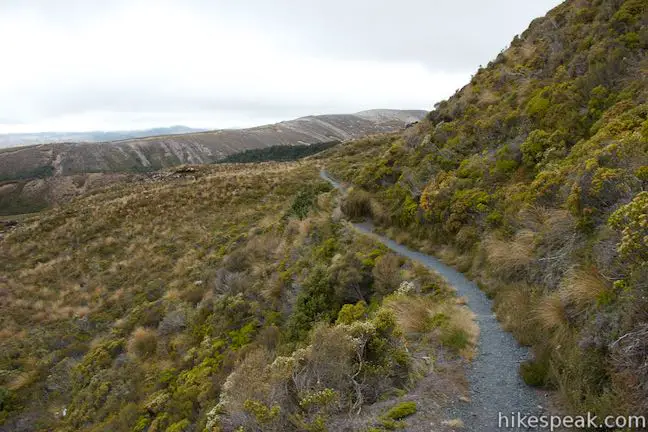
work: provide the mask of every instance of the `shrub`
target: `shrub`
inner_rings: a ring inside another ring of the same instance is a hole
[[[626,0],[623,4],[619,10],[615,14],[613,18],[618,21],[624,22],[628,24],[631,24],[638,20],[646,9],[646,4],[644,0]]]
[[[137,327],[133,332],[128,342],[127,348],[128,352],[137,357],[142,358],[147,358],[153,355],[157,348],[157,333],[153,329],[141,327]]]
[[[273,405],[271,408],[262,403],[257,401],[248,399],[244,403],[244,409],[248,412],[253,415],[257,423],[261,425],[265,425],[272,422],[276,420],[279,415],[281,411],[281,407],[277,405]]]
[[[539,163],[543,162],[563,156],[565,151],[565,143],[561,131],[556,131],[550,134],[543,130],[538,129],[531,132],[521,146],[522,156],[524,162],[527,166],[532,167]]]
[[[314,324],[320,321],[331,321],[338,315],[338,300],[335,295],[335,291],[331,285],[326,269],[322,267],[317,267],[312,270],[309,278],[305,282],[301,292],[298,296],[295,307],[288,324],[288,328],[291,339],[295,341],[304,340]]]
[[[547,381],[547,377],[549,370],[548,365],[542,362],[529,360],[521,363],[520,368],[520,374],[524,380],[528,385],[536,387],[540,387],[545,385]]]
[[[371,198],[368,192],[356,188],[350,190],[342,203],[341,208],[344,214],[352,220],[358,220],[371,216]]]
[[[338,317],[336,323],[341,324],[351,324],[352,322],[360,320],[365,317],[366,313],[366,303],[362,301],[358,301],[355,305],[351,304],[345,304],[338,313]]]
[[[548,109],[550,105],[550,100],[544,96],[542,91],[540,91],[528,101],[526,108],[527,113],[531,116],[540,116],[544,114]]]
[[[372,272],[374,280],[374,288],[377,293],[384,295],[393,291],[398,288],[402,280],[400,273],[400,259],[396,254],[389,253],[378,258]]]
[[[297,195],[292,202],[289,214],[296,216],[300,220],[305,219],[311,209],[314,205],[316,193],[312,190],[301,190]]]
[[[636,195],[631,202],[623,206],[613,213],[608,222],[614,228],[621,229],[622,235],[618,250],[621,255],[631,260],[638,262],[648,262],[648,192],[644,191]]]
[[[191,423],[188,419],[184,419],[180,421],[173,424],[167,428],[165,432],[186,432],[190,430]]]
[[[416,402],[409,401],[407,402],[402,402],[389,409],[385,415],[386,418],[393,420],[399,420],[412,415],[417,412],[417,406]]]

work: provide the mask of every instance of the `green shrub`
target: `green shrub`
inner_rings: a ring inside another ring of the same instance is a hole
[[[564,155],[565,149],[565,143],[561,132],[556,131],[551,134],[543,130],[533,130],[521,146],[522,156],[524,162],[527,166],[534,167],[536,164],[550,160]]]
[[[290,317],[288,325],[288,329],[291,339],[295,341],[303,340],[307,337],[308,333],[314,324],[320,321],[325,321],[329,322],[337,316],[338,312],[339,304],[325,268],[320,266],[313,269],[309,277],[305,282],[301,292],[298,296],[294,310]]]
[[[244,407],[246,411],[253,415],[256,420],[258,424],[263,425],[270,423],[276,419],[281,412],[280,406],[276,405],[269,407],[262,403],[258,401],[248,399],[244,403]]]
[[[520,374],[526,383],[531,386],[538,387],[543,387],[546,383],[549,370],[548,365],[544,362],[529,360],[521,363],[520,368]]]
[[[443,330],[440,337],[440,341],[445,347],[449,348],[455,352],[458,352],[470,345],[470,339],[468,334],[464,330],[459,328],[450,327]]]
[[[392,420],[400,420],[404,418],[412,415],[417,412],[417,406],[416,402],[409,401],[407,402],[402,402],[396,405],[390,409],[385,413],[385,417]]]
[[[306,217],[315,204],[315,200],[318,194],[330,190],[330,186],[323,184],[317,187],[308,187],[301,190],[294,199],[289,210],[288,215],[292,215],[301,220]]]
[[[545,93],[542,91],[538,91],[535,96],[531,98],[527,104],[526,109],[527,113],[531,116],[540,116],[544,114],[548,109],[551,103],[549,99],[542,95]]]
[[[645,0],[626,0],[621,7],[615,14],[613,18],[618,21],[624,22],[628,24],[631,24],[635,22],[640,18],[647,7]]]
[[[364,318],[366,314],[366,303],[363,301],[358,301],[355,305],[351,304],[346,304],[340,309],[336,323],[341,324],[351,324],[352,322],[360,320]]]
[[[183,420],[177,422],[168,427],[165,432],[187,432],[191,426],[191,422],[187,419],[183,419]]]
[[[631,202],[623,206],[613,213],[608,222],[613,227],[621,230],[622,236],[618,249],[619,253],[625,257],[638,262],[648,262],[648,192],[643,191],[637,194]]]

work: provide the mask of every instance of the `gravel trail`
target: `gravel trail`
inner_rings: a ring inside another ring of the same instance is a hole
[[[420,263],[440,274],[451,285],[456,289],[458,295],[466,298],[468,307],[474,312],[480,333],[477,344],[477,353],[468,370],[468,378],[470,385],[470,402],[463,402],[458,400],[448,409],[448,419],[460,419],[463,423],[463,430],[479,432],[486,432],[508,430],[540,430],[536,428],[518,427],[511,422],[512,413],[526,415],[540,415],[544,411],[541,405],[545,403],[541,392],[526,385],[518,373],[519,364],[529,358],[530,354],[528,349],[519,345],[512,335],[502,329],[492,310],[492,302],[476,285],[462,274],[431,256],[410,249],[374,232],[372,223],[353,223],[356,229],[376,239],[395,252]],[[319,175],[344,193],[345,189],[341,184],[330,177],[324,170]],[[499,412],[509,420],[500,421]]]

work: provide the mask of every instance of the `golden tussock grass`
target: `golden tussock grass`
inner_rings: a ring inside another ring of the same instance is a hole
[[[532,344],[537,333],[537,325],[533,319],[535,303],[538,296],[535,292],[534,287],[523,283],[509,284],[505,285],[496,283],[495,281],[489,280],[487,284],[491,290],[497,293],[495,300],[495,307],[497,319],[501,322],[504,329],[513,333],[522,344],[528,345]]]
[[[560,345],[561,341],[566,340],[570,333],[569,323],[564,301],[560,293],[553,293],[540,300],[534,309],[534,315],[535,321],[551,338],[554,345]]]
[[[475,317],[471,310],[455,301],[442,303],[431,297],[416,295],[394,295],[388,297],[385,302],[385,307],[394,313],[399,326],[406,336],[417,338],[436,333],[442,333],[436,336],[442,339],[447,333],[461,331],[467,339],[467,344],[459,348],[459,354],[465,358],[472,359],[474,355],[474,349],[479,333],[479,329],[475,321]]]
[[[116,303],[127,300],[126,291],[143,290],[150,280],[165,280],[167,287],[179,290],[201,277],[226,254],[230,245],[249,233],[251,228],[268,226],[279,220],[290,204],[291,197],[305,182],[317,181],[317,173],[313,168],[296,164],[277,164],[270,163],[248,166],[218,165],[196,167],[196,182],[171,177],[148,182],[125,182],[74,200],[68,205],[50,209],[34,217],[0,241],[0,254],[9,258],[0,262],[0,273],[7,274],[8,295],[3,296],[0,313],[0,323],[3,328],[12,325],[14,315],[43,323],[84,315],[100,310],[108,302]],[[304,237],[308,231],[307,225],[298,228]],[[4,301],[11,296],[11,308],[7,309]],[[81,277],[85,287],[79,286]]]
[[[604,295],[611,287],[609,282],[594,268],[587,268],[572,268],[567,274],[560,285],[560,294],[564,301],[568,302],[574,305],[579,309],[583,309],[603,299]]]
[[[502,274],[521,271],[534,262],[535,258],[533,253],[534,249],[535,234],[529,230],[520,230],[511,241],[500,240],[493,236],[489,236],[484,242],[484,247],[486,251],[487,260],[491,264],[491,268],[497,273]]]

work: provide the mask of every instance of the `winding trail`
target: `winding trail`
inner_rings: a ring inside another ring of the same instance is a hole
[[[474,312],[480,332],[477,344],[477,353],[468,370],[468,378],[470,385],[470,403],[456,401],[449,409],[447,414],[449,419],[462,419],[465,431],[486,432],[508,430],[539,430],[535,428],[519,427],[513,424],[511,419],[512,413],[524,415],[540,415],[544,412],[540,404],[544,402],[541,392],[526,385],[518,373],[519,364],[530,357],[529,349],[519,345],[512,335],[502,329],[492,310],[492,302],[476,285],[462,274],[433,257],[410,249],[374,232],[372,223],[353,223],[356,229],[376,239],[395,252],[420,263],[439,274],[456,289],[458,295],[466,298],[468,307]],[[344,186],[332,178],[326,171],[322,170],[320,176],[342,192],[347,191]],[[499,412],[508,419],[500,422]]]

